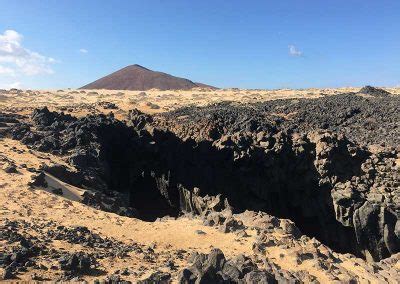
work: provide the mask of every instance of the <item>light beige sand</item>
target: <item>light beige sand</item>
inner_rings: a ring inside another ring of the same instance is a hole
[[[228,101],[244,103],[249,103],[260,102],[269,100],[301,98],[317,98],[323,96],[327,96],[334,95],[346,92],[357,92],[360,88],[352,88],[325,89],[305,89],[295,90],[291,89],[265,90],[222,89],[218,90],[200,89],[195,89],[188,91],[170,91],[150,90],[145,92],[139,91],[82,90],[34,91],[27,90],[12,94],[9,93],[1,95],[0,105],[4,110],[11,109],[19,109],[21,114],[30,114],[34,108],[46,106],[50,109],[59,110],[72,113],[76,116],[81,116],[96,113],[108,113],[112,111],[117,118],[124,119],[129,110],[135,108],[143,112],[152,114],[174,110],[180,107],[192,105],[197,106],[204,106],[213,103]],[[104,109],[100,104],[104,102],[110,102],[116,104],[119,108],[118,110],[110,110]],[[400,94],[400,88],[385,88],[386,90],[398,95]]]

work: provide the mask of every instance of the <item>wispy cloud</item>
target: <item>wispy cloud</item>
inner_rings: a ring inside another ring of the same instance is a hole
[[[30,76],[42,74],[53,74],[54,72],[51,66],[57,61],[53,58],[42,55],[40,53],[32,51],[22,46],[23,36],[14,30],[7,30],[2,34],[0,34],[0,63],[2,64],[0,67],[0,74],[2,73],[10,75],[16,75],[21,74]]]
[[[17,82],[19,81],[11,83],[5,84],[0,84],[0,88],[5,89],[17,88],[21,88],[22,85],[21,82]]]
[[[82,48],[78,50],[80,51],[79,52],[84,54],[88,53],[88,50],[83,48]]]
[[[303,55],[303,52],[297,49],[296,46],[292,45],[290,45],[288,46],[289,50],[289,55],[297,57],[299,57]]]
[[[0,65],[0,75],[16,76],[15,75],[15,71],[11,68],[10,68]]]

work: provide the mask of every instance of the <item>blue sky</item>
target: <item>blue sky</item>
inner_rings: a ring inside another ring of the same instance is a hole
[[[0,0],[0,87],[19,86],[25,88],[77,88],[127,65],[138,63],[146,67],[220,87],[261,88],[295,88],[318,87],[357,86],[369,84],[380,86],[400,86],[400,1],[392,0],[336,0],[270,1],[204,0],[200,1],[178,0],[109,1],[79,0]]]

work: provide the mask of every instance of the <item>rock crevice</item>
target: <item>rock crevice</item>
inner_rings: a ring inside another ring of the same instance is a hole
[[[146,220],[154,220],[165,215],[178,216],[183,210],[199,214],[209,207],[228,206],[228,201],[234,212],[242,212],[246,210],[262,211],[276,216],[293,220],[303,233],[317,238],[339,252],[348,252],[374,260],[379,260],[399,251],[399,200],[399,168],[396,162],[397,150],[382,151],[378,154],[373,154],[365,148],[358,146],[342,135],[325,131],[312,131],[300,134],[282,130],[271,124],[260,124],[245,113],[227,114],[225,128],[217,125],[213,115],[204,117],[204,124],[197,123],[200,133],[208,133],[208,139],[195,139],[182,134],[176,127],[167,127],[152,117],[133,110],[127,123],[117,120],[113,116],[97,115],[79,119],[49,111],[45,108],[34,112],[31,122],[16,124],[8,129],[8,135],[38,150],[67,156],[69,163],[75,167],[81,175],[80,186],[106,193],[117,192],[123,193],[137,216]],[[167,121],[170,126],[177,122]]]

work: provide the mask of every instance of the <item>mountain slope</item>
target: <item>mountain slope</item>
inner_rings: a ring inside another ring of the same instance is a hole
[[[139,65],[135,64],[126,67],[82,87],[80,89],[97,89],[120,90],[140,90],[145,91],[153,88],[163,90],[186,90],[198,87],[216,88],[200,83],[195,83],[187,79],[177,77],[161,72],[151,70]]]

